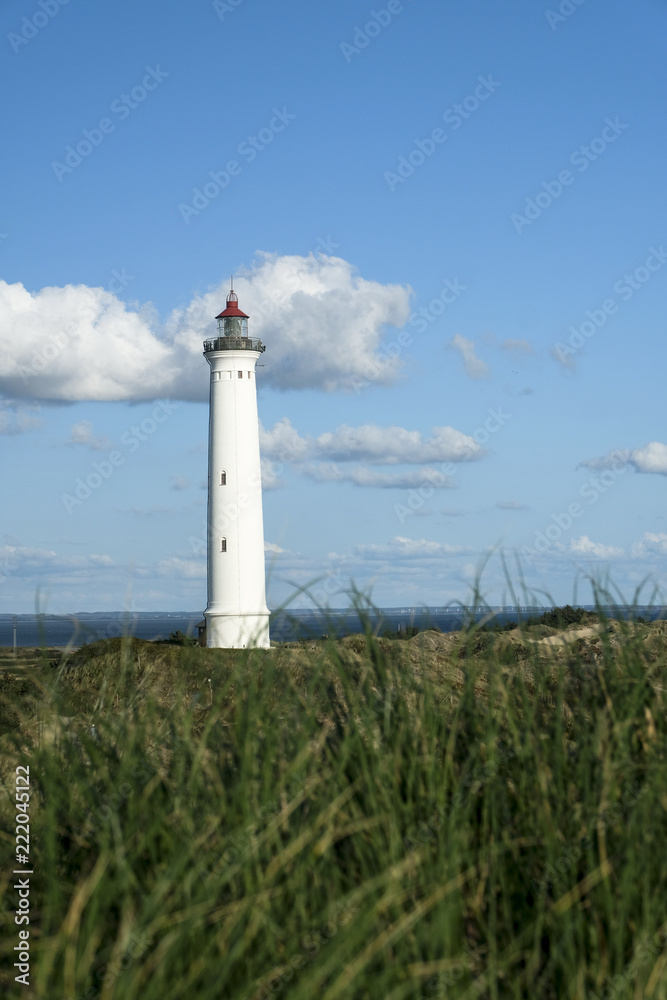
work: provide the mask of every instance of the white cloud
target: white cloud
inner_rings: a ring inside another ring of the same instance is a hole
[[[641,558],[652,555],[667,555],[667,533],[655,533],[645,532],[641,538],[633,544],[631,552],[632,556],[636,558]]]
[[[420,469],[394,473],[386,473],[360,466],[342,469],[335,463],[307,463],[299,469],[307,478],[319,483],[340,482],[348,482],[361,487],[396,489],[397,488],[414,488],[426,486],[453,488],[455,484],[453,480],[435,469],[427,467]]]
[[[378,488],[412,488],[430,485],[454,487],[454,481],[435,468],[430,467],[393,473],[385,473],[366,467],[374,465],[422,464],[428,462],[457,462],[477,460],[486,453],[473,438],[447,426],[432,428],[431,438],[424,438],[421,433],[395,426],[385,427],[366,425],[356,428],[344,425],[316,437],[300,435],[288,418],[283,418],[268,430],[260,425],[263,485],[265,489],[276,489],[285,484],[279,478],[284,463],[293,463],[294,470],[317,483],[348,482],[361,487]],[[364,462],[351,468],[341,468],[338,462]]]
[[[366,559],[414,560],[429,559],[439,559],[445,556],[467,554],[471,552],[470,548],[463,546],[437,542],[424,539],[416,540],[396,535],[388,544],[381,545],[375,544],[357,545],[354,550],[355,554]]]
[[[0,391],[10,397],[65,401],[171,399],[206,400],[208,391],[207,367],[202,356],[202,341],[215,332],[214,318],[225,304],[227,281],[204,294],[195,296],[186,308],[174,310],[162,326],[152,304],[133,310],[106,289],[83,286],[48,287],[32,294],[21,284],[0,283]],[[303,257],[259,253],[252,268],[235,280],[241,306],[251,317],[250,333],[266,343],[261,382],[280,389],[352,390],[371,365],[375,369],[385,325],[402,327],[409,317],[410,288],[364,280],[346,260],[322,255]],[[376,381],[390,385],[402,370],[400,359],[383,360]]]
[[[271,461],[263,457],[260,459],[262,490],[267,491],[276,490],[281,488],[285,485],[284,481],[280,479],[278,472]],[[203,487],[208,489],[208,482]]]
[[[473,341],[457,333],[449,343],[451,347],[459,351],[461,355],[466,373],[470,378],[477,379],[485,378],[488,374],[489,369],[485,362],[477,357],[475,345]]]
[[[93,429],[92,423],[86,420],[83,420],[71,426],[70,433],[70,438],[68,444],[76,445],[80,444],[93,450],[102,451],[110,451],[113,447],[112,443],[106,438],[95,436]]]
[[[603,559],[609,559],[624,555],[624,550],[616,547],[593,542],[588,536],[582,534],[581,538],[570,540],[570,552],[574,554],[585,556],[593,556]]]
[[[366,425],[356,428],[343,425],[335,431],[323,434],[316,439],[315,448],[319,457],[340,461],[365,461],[377,464],[389,464],[464,461],[482,456],[483,450],[472,438],[448,426],[433,428],[431,439],[424,440],[420,432],[407,430],[398,426],[382,427],[375,425]]]
[[[6,435],[24,433],[41,426],[42,421],[34,416],[34,412],[39,412],[39,407],[33,406],[28,406],[13,400],[0,400],[0,434]]]
[[[533,354],[533,348],[529,341],[522,339],[507,339],[501,343],[501,349],[510,353],[523,354]]]
[[[277,554],[275,555],[286,553],[290,551],[285,549],[284,549],[274,543],[266,542],[264,544],[264,551],[268,553]]]
[[[357,589],[371,595],[374,603],[379,607],[412,606],[442,606],[452,599],[465,599],[469,593],[469,585],[462,572],[464,560],[474,558],[473,549],[426,539],[412,539],[399,536],[382,544],[356,546],[342,552],[329,552],[321,558],[311,558],[299,553],[278,556],[269,587],[273,603],[286,602],[289,608],[318,606],[343,607],[348,605],[352,580]],[[306,587],[306,592],[297,593],[296,587]],[[472,564],[472,577],[480,568]]]
[[[0,583],[13,576],[17,577],[76,572],[93,568],[115,566],[113,558],[106,554],[93,553],[86,556],[62,556],[53,550],[37,549],[23,546],[5,545],[0,548]]]
[[[176,557],[171,557],[160,561],[157,565],[156,570],[158,576],[186,579],[202,579],[206,577],[207,569],[205,559],[183,559]]]
[[[300,436],[287,417],[283,417],[270,430],[266,430],[260,422],[260,449],[263,456],[279,459],[283,461],[297,461],[306,457],[310,445],[309,440]]]
[[[631,452],[629,460],[639,473],[652,473],[656,474],[667,475],[667,445],[657,442],[651,442],[643,448],[637,449]]]
[[[361,461],[376,465],[415,464],[438,461],[445,462],[471,461],[480,458],[486,453],[473,438],[449,426],[433,427],[430,438],[425,439],[419,431],[410,431],[398,426],[382,427],[372,424],[354,428],[343,424],[332,432],[326,432],[315,438],[310,436],[301,437],[287,417],[283,418],[269,431],[260,426],[260,448],[263,455],[284,462],[320,459],[342,462]]]
[[[104,566],[114,566],[114,560],[110,556],[103,554],[92,554],[88,557],[92,566]]]
[[[587,467],[599,471],[613,469],[621,465],[629,464],[639,473],[667,475],[667,445],[654,441],[641,448],[633,449],[618,449],[610,451],[608,455],[580,462],[581,466]]]

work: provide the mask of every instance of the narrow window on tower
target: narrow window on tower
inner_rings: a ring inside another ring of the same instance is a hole
[[[227,539],[223,537],[221,540],[221,552],[224,553],[227,551]]]
[[[249,380],[251,377],[251,372],[249,372],[251,371],[247,372],[247,376]]]
[[[226,471],[222,471],[220,477],[220,485],[222,486],[226,486],[227,484],[227,476]]]
[[[238,373],[238,378],[242,378],[243,376],[243,372],[239,370]]]

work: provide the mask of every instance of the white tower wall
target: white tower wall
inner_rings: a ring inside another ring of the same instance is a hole
[[[256,365],[261,352],[242,350],[208,350],[205,355],[211,369],[210,378],[208,518],[208,604],[205,614],[207,629],[207,647],[241,648],[253,646],[269,648],[269,614],[265,594],[265,561],[256,381]]]

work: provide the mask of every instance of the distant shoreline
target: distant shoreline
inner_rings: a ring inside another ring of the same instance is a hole
[[[120,611],[71,612],[67,613],[4,612],[0,613],[0,621],[11,620],[15,617],[19,619],[41,620],[84,619],[96,618],[111,619],[140,619],[145,620],[175,618],[203,618],[203,611],[179,611],[134,612]],[[553,609],[556,605],[474,605],[453,604],[442,606],[427,606],[423,605],[384,607],[368,611],[370,615],[382,615],[431,613],[446,614],[475,613],[513,613],[522,612],[540,614]],[[343,608],[288,608],[274,611],[270,613],[300,617],[306,617],[316,615],[349,615],[358,613],[354,607]],[[599,606],[607,612],[622,610],[628,611],[667,612],[667,605],[628,605],[613,604]],[[575,604],[574,607],[593,612],[597,609],[596,605]]]
[[[192,635],[197,635],[196,625],[204,618],[201,612],[138,612],[130,614],[123,612],[94,612],[71,615],[0,614],[0,647],[13,648],[15,623],[17,646],[62,648],[82,645],[102,639],[130,635],[147,640],[164,639],[177,630]],[[475,620],[501,624],[539,616],[551,610],[553,606],[469,606],[458,605],[441,607],[408,606],[365,611],[365,615],[375,631],[400,631],[414,626],[420,630],[435,628],[443,632],[457,631],[465,621]],[[279,643],[302,638],[318,638],[324,634],[346,635],[363,631],[358,611],[347,608],[333,609],[287,609],[273,613],[271,620],[271,638]],[[667,607],[656,605],[637,606],[602,606],[601,610],[610,618],[642,617],[651,620],[667,617]],[[595,605],[577,605],[585,610],[595,612]]]

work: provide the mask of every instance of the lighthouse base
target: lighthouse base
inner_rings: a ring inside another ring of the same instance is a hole
[[[206,646],[212,648],[270,648],[269,627],[269,613],[257,614],[231,615],[205,611],[204,615],[206,622]]]

